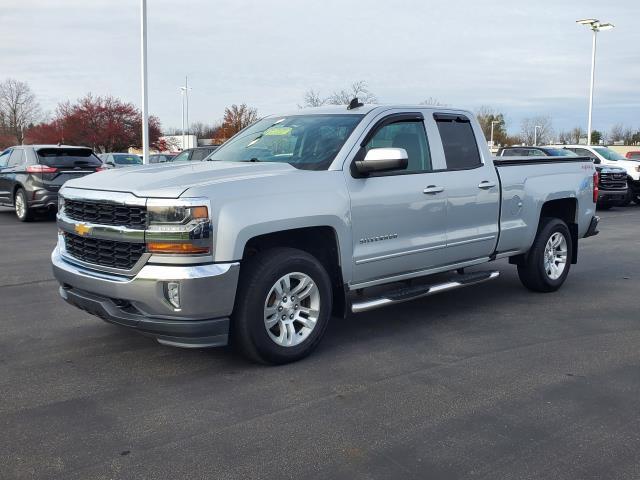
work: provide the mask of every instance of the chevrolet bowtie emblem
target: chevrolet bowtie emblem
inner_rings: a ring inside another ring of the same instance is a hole
[[[80,223],[82,224],[76,224],[74,227],[75,232],[81,236],[85,236],[86,235],[91,231],[91,227],[85,224]]]

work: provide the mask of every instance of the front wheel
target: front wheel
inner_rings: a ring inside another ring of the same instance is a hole
[[[567,278],[570,268],[573,246],[569,230],[565,222],[556,218],[545,218],[523,264],[518,265],[518,275],[524,286],[531,290],[539,292],[550,292],[558,290]]]
[[[323,338],[332,310],[332,290],[329,276],[321,263],[313,256],[303,251],[291,248],[273,248],[259,253],[248,259],[241,268],[240,282],[232,320],[233,341],[245,356],[261,363],[281,364],[299,360],[312,352]]]

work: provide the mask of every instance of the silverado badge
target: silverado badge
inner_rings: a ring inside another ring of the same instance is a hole
[[[89,226],[85,224],[79,223],[81,224],[76,224],[74,227],[75,232],[81,236],[85,236],[86,235],[90,232],[92,228]]]

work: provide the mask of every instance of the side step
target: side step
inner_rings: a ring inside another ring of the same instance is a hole
[[[431,285],[424,285],[398,289],[385,293],[382,297],[368,299],[352,303],[351,307],[352,313],[359,313],[390,305],[408,301],[480,283],[497,278],[499,275],[499,271],[483,271],[460,275],[453,280],[442,283]]]

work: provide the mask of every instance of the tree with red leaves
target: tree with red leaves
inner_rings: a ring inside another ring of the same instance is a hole
[[[140,111],[131,103],[126,103],[112,96],[94,96],[89,94],[75,103],[67,102],[63,103],[58,106],[54,120],[50,122],[38,125],[28,131],[28,140],[32,143],[61,143],[88,146],[97,152],[116,152],[127,151],[129,147],[140,147],[142,143],[142,121]],[[151,116],[149,120],[149,137],[151,146],[155,147],[161,134],[160,123],[157,117]]]

